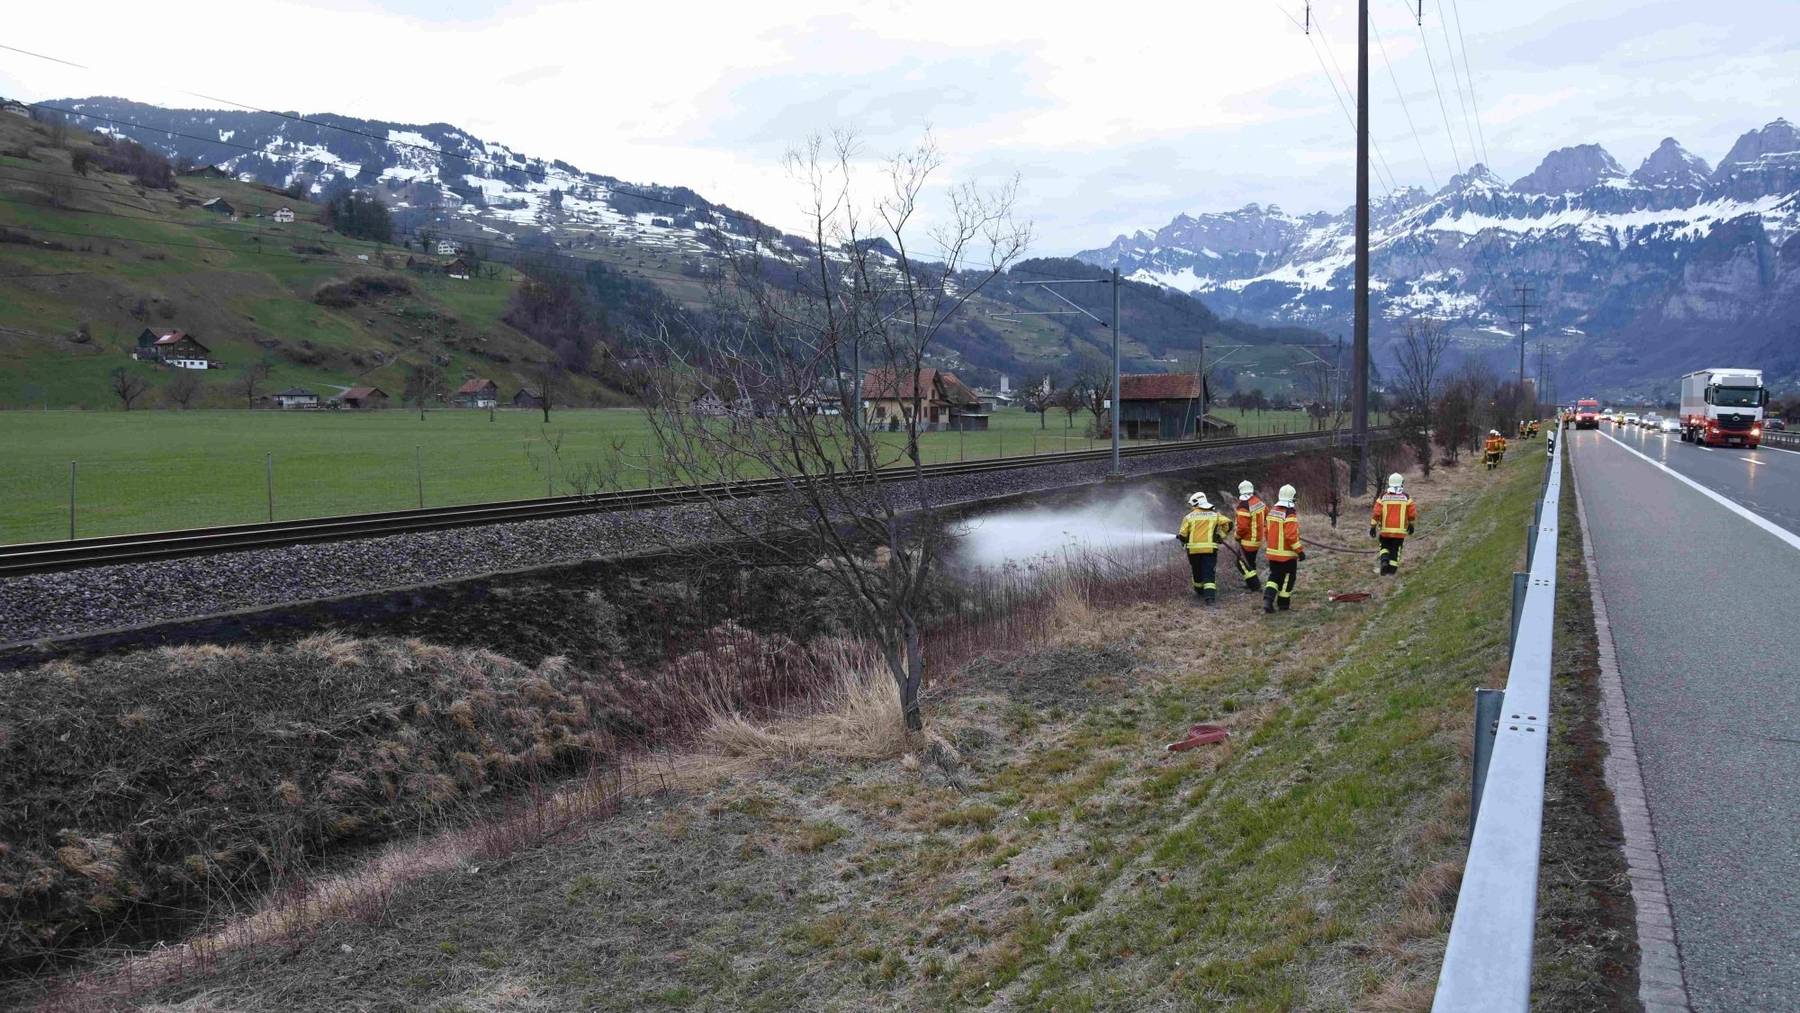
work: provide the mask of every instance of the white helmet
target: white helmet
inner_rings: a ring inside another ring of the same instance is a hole
[[[1391,473],[1388,477],[1387,484],[1389,491],[1399,492],[1403,489],[1404,480],[1401,473]]]
[[[1293,485],[1289,484],[1284,484],[1278,491],[1277,505],[1290,507],[1294,505],[1295,499],[1297,495],[1297,491]]]
[[[1203,492],[1194,492],[1188,499],[1189,505],[1200,509],[1210,509],[1211,505],[1207,498]]]
[[[1239,483],[1238,492],[1240,497],[1247,498],[1253,495],[1255,490],[1253,483],[1247,480]]]
[[[1497,429],[1491,429],[1489,435],[1496,436],[1501,435]]]

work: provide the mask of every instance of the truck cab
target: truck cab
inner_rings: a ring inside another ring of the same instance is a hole
[[[1599,406],[1596,399],[1580,399],[1577,403],[1574,415],[1575,429],[1597,429],[1599,425]]]
[[[1769,399],[1760,370],[1739,368],[1713,368],[1689,373],[1682,378],[1680,410],[1682,440],[1702,445],[1756,447],[1761,443],[1763,411]]]

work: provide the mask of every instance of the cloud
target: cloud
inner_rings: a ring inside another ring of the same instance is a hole
[[[945,177],[1022,178],[1024,212],[1036,222],[1041,254],[1106,244],[1117,231],[1162,224],[1176,213],[1276,202],[1293,211],[1343,208],[1352,196],[1351,130],[1337,94],[1354,83],[1352,0],[1315,0],[1311,37],[1289,20],[1300,0],[1123,5],[982,3],[966,0],[785,0],[776,4],[669,0],[656,4],[447,0],[183,1],[180,15],[124,0],[68,0],[8,9],[8,43],[88,62],[85,72],[0,52],[0,92],[35,99],[108,92],[165,104],[204,105],[184,89],[262,106],[402,121],[448,121],[530,153],[635,181],[680,184],[793,228],[800,198],[779,157],[810,134],[841,127],[858,131],[871,158],[913,142],[928,125],[949,157]],[[1511,0],[1504,4],[1428,5],[1423,29],[1408,16],[1410,0],[1375,0],[1371,90],[1376,148],[1400,184],[1440,182],[1487,150],[1502,177],[1523,176],[1550,148],[1596,140],[1630,166],[1671,133],[1714,162],[1740,133],[1780,115],[1800,116],[1800,24],[1789,0],[1750,0],[1698,9],[1688,0]]]

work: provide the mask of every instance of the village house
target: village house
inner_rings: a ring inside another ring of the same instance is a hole
[[[1199,375],[1194,373],[1159,373],[1155,374],[1123,374],[1120,378],[1121,396],[1120,413],[1121,437],[1127,439],[1185,439],[1195,435],[1199,426],[1203,402],[1203,388]],[[1210,426],[1218,420],[1209,420]]]
[[[978,396],[951,372],[925,367],[910,375],[903,371],[885,368],[867,371],[863,385],[865,420],[874,426],[896,430],[906,428],[906,420],[916,412],[920,431],[951,430],[987,430],[989,419]]]
[[[133,357],[143,361],[151,361],[175,368],[206,370],[213,367],[208,348],[188,334],[178,331],[158,335],[146,328],[140,333]]]
[[[435,253],[439,256],[448,256],[453,257],[457,256],[460,252],[459,248],[455,242],[450,240],[438,240],[435,247]]]
[[[272,395],[272,400],[278,409],[307,409],[318,408],[320,403],[317,395],[313,392],[300,388],[291,388]]]
[[[372,410],[386,408],[389,401],[389,395],[378,387],[358,386],[347,389],[339,398],[340,407],[351,410]]]
[[[472,276],[472,269],[468,262],[459,256],[443,267],[444,273],[450,278],[466,280]]]
[[[291,208],[284,206],[276,209],[272,214],[273,221],[277,223],[292,223],[295,219],[295,214]]]
[[[521,387],[510,401],[513,408],[539,409],[543,408],[543,398],[538,394],[526,388]]]
[[[237,213],[234,206],[221,197],[216,197],[203,202],[201,207],[206,210],[228,216],[235,217]]]
[[[498,403],[498,388],[494,381],[484,378],[473,378],[464,383],[451,397],[451,406],[463,408],[495,408]]]

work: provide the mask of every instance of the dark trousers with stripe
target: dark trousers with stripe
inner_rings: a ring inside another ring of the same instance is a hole
[[[1283,611],[1289,609],[1297,575],[1298,559],[1276,560],[1270,559],[1268,577],[1264,587],[1265,606],[1272,604]]]
[[[1205,553],[1190,553],[1189,557],[1194,590],[1197,596],[1210,603],[1216,600],[1216,573],[1217,555],[1215,551]]]
[[[1379,554],[1380,570],[1381,575],[1390,575],[1397,572],[1405,539],[1399,536],[1382,536],[1379,540],[1380,548]]]
[[[1261,589],[1262,584],[1258,574],[1257,565],[1258,549],[1240,547],[1241,557],[1238,564],[1240,574],[1245,582],[1246,589],[1253,591]]]
[[[1493,451],[1485,452],[1485,465],[1488,470],[1494,470],[1499,464],[1502,456],[1501,452]]]

